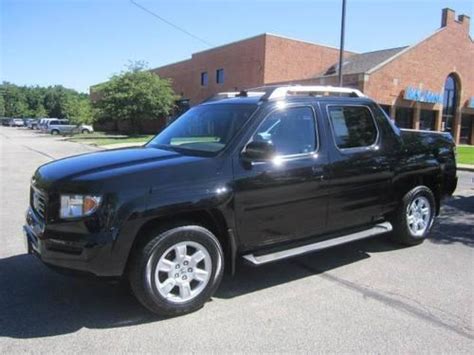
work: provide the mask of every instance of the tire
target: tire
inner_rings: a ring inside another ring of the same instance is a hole
[[[209,230],[197,225],[184,225],[153,231],[145,236],[144,242],[138,244],[132,253],[128,271],[128,276],[132,291],[141,304],[153,313],[166,316],[177,316],[192,312],[202,307],[212,296],[218,287],[222,279],[224,262],[222,249],[218,240]]]
[[[58,135],[60,132],[57,130],[52,130],[51,133],[51,135]]]
[[[416,245],[421,243],[426,239],[429,234],[434,221],[436,210],[436,202],[432,191],[427,186],[417,186],[405,194],[399,207],[392,218],[393,231],[391,235],[391,239],[396,242],[406,245]]]
[[[82,129],[81,133],[84,134],[89,134],[90,133],[89,130],[85,129]]]

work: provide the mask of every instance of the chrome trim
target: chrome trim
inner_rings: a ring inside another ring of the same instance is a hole
[[[340,94],[354,94],[358,97],[366,97],[360,90],[351,88],[344,87],[324,86],[312,86],[295,85],[291,86],[286,86],[278,87],[269,95],[268,100],[275,99],[279,99],[286,98],[290,92],[303,93],[307,93],[307,96],[309,96],[313,93],[322,93],[324,97],[326,93]]]
[[[366,230],[322,241],[307,245],[297,247],[268,254],[255,256],[254,254],[248,254],[243,256],[243,258],[255,265],[259,265],[279,260],[304,254],[314,251],[320,250],[358,240],[363,239],[381,234],[392,231],[393,227],[389,222],[383,222],[372,227]]]
[[[31,201],[31,205],[33,209],[40,217],[44,219],[46,211],[48,199],[47,193],[39,189],[32,185],[31,187],[32,191]]]

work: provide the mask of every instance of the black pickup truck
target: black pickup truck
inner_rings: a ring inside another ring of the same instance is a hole
[[[421,243],[428,236],[443,197],[452,194],[457,184],[454,142],[451,137],[442,133],[399,130],[378,105],[357,90],[328,87],[291,87],[265,87],[251,91],[223,95],[192,108],[142,147],[112,150],[76,156],[51,162],[37,169],[31,181],[31,196],[24,229],[28,252],[37,256],[47,265],[53,268],[110,277],[126,277],[139,301],[151,311],[166,315],[179,315],[198,309],[213,295],[220,283],[224,269],[233,274],[238,259],[258,265],[385,233],[398,242],[410,245]]]

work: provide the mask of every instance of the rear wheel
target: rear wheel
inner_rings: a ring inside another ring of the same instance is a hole
[[[58,135],[60,133],[59,130],[55,130],[55,129],[51,131],[51,134],[54,135]]]
[[[395,213],[392,222],[394,229],[392,233],[392,239],[397,242],[407,245],[415,245],[421,243],[429,234],[435,217],[436,205],[435,199],[431,190],[425,186],[418,186],[408,192],[404,197],[401,204]]]
[[[83,134],[87,134],[90,133],[88,129],[82,129],[81,133]]]
[[[129,277],[132,290],[139,301],[151,311],[158,314],[172,316],[185,314],[199,309],[213,294],[219,285],[223,274],[223,254],[222,249],[216,237],[208,230],[202,227],[194,225],[185,225],[162,231],[157,230],[145,237],[145,242],[138,246],[132,255],[129,271]]]

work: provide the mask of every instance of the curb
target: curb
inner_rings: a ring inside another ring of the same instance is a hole
[[[457,165],[457,170],[462,171],[474,172],[474,165],[459,164],[461,165]]]

